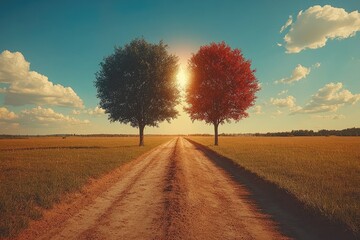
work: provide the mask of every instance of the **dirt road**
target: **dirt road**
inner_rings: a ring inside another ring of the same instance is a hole
[[[38,230],[35,235],[30,231],[22,233],[19,238],[56,239],[288,239],[278,231],[275,223],[268,217],[258,211],[245,188],[237,183],[223,170],[218,167],[201,151],[184,138],[176,138],[159,147],[140,159],[128,166],[110,186],[84,206],[78,207],[75,213],[58,222],[47,223],[53,227],[42,231]],[[72,210],[69,208],[56,213],[63,216],[68,211]]]

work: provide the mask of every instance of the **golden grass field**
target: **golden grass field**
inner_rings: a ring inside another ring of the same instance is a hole
[[[30,219],[37,219],[41,217],[42,209],[50,208],[52,204],[59,201],[61,197],[66,193],[81,189],[91,178],[96,178],[161,144],[171,139],[173,137],[153,137],[145,136],[145,147],[138,147],[138,137],[68,137],[64,140],[60,137],[38,137],[26,139],[0,139],[0,236],[12,236],[25,227]]]
[[[228,157],[240,165],[261,177],[276,184],[293,194],[301,201],[311,208],[321,213],[330,219],[340,221],[344,223],[355,233],[359,233],[360,229],[360,137],[221,137],[219,140],[219,146],[213,146],[213,137],[190,137],[188,138],[202,144],[224,156]]]

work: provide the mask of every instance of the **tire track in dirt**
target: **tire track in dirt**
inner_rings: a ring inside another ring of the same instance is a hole
[[[189,223],[188,214],[186,214],[187,204],[186,205],[187,197],[187,180],[185,177],[181,164],[182,156],[181,139],[178,139],[176,146],[174,150],[169,167],[167,171],[167,176],[165,182],[166,184],[164,190],[164,212],[163,216],[165,228],[164,229],[165,233],[164,235],[164,239],[186,239],[189,235]]]

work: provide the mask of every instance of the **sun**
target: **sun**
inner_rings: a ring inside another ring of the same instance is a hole
[[[177,81],[181,89],[185,89],[186,86],[188,81],[188,74],[184,68],[185,67],[180,66],[176,77],[177,79]]]

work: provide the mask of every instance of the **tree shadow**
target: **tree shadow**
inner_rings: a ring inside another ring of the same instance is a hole
[[[244,186],[249,190],[251,199],[256,203],[256,207],[263,213],[270,216],[278,225],[279,230],[289,237],[296,239],[350,239],[356,239],[360,236],[355,236],[344,224],[330,220],[321,215],[319,211],[307,207],[292,194],[272,183],[263,179],[256,174],[248,170],[237,164],[232,160],[220,155],[212,150],[192,140],[186,139],[190,142],[200,151],[206,155],[214,164],[228,173],[234,181]]]

